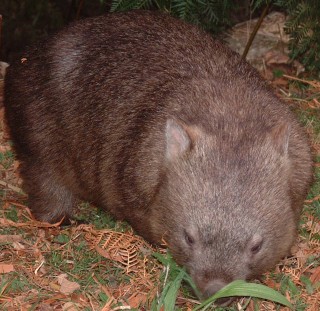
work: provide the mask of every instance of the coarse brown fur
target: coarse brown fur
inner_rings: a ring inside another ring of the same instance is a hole
[[[72,210],[78,199],[86,200],[108,211],[119,219],[125,219],[147,240],[158,243],[164,238],[175,259],[187,268],[204,296],[208,296],[234,279],[250,279],[269,269],[288,253],[295,240],[300,211],[311,180],[312,170],[310,151],[305,134],[286,105],[273,94],[254,69],[221,43],[197,28],[158,12],[133,11],[86,19],[73,24],[23,55],[25,60],[9,66],[5,82],[5,109],[26,190],[29,195],[30,208],[38,219],[53,222],[72,215]]]

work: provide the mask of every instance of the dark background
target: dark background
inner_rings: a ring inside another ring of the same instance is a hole
[[[69,23],[82,18],[99,15],[112,11],[136,9],[158,9],[166,11],[172,15],[198,25],[210,32],[223,37],[223,32],[236,23],[260,16],[266,7],[271,11],[281,11],[287,14],[288,18],[285,29],[291,38],[289,45],[291,59],[298,59],[308,71],[320,78],[320,0],[203,0],[118,0],[0,0],[0,12],[2,16],[0,44],[0,60],[9,62],[18,57],[19,53],[24,50],[25,46],[45,38],[51,33],[56,31]]]
[[[51,33],[56,31],[65,25],[75,20],[86,17],[100,15],[110,11],[111,5],[113,1],[104,0],[0,0],[0,13],[2,16],[2,32],[0,46],[0,60],[10,62],[13,58],[17,57],[17,53],[22,50],[27,45],[46,37]],[[261,11],[261,7],[254,11],[250,10],[250,1],[245,0],[239,1],[225,1],[226,5],[225,11],[218,7],[216,12],[217,18],[210,21],[201,11],[196,22],[211,32],[218,33],[223,29],[225,29],[240,21],[248,19],[251,15],[258,16]],[[158,9],[157,5],[153,4],[146,7],[149,9]],[[125,5],[117,9],[122,10],[128,9]],[[136,1],[129,1],[133,3]]]

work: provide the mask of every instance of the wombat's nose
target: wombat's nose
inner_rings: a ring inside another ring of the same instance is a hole
[[[207,283],[203,291],[205,297],[209,297],[216,293],[218,291],[222,288],[228,284],[228,283],[221,279],[216,279]]]
[[[203,292],[204,298],[208,298],[213,295],[218,291],[228,284],[228,283],[223,280],[219,279],[211,281],[207,284]],[[221,298],[216,300],[215,303],[216,304],[220,306],[226,306],[230,304],[234,298],[228,297],[225,298]]]

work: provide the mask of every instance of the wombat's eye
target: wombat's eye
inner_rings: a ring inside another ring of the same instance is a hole
[[[185,239],[188,245],[190,245],[190,246],[194,244],[194,238],[189,234],[185,231],[184,230]]]
[[[259,242],[252,246],[250,250],[252,254],[257,254],[260,250],[262,246],[262,241],[259,241]]]

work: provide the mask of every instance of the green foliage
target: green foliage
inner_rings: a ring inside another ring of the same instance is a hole
[[[193,311],[202,310],[206,310],[208,306],[215,301],[220,298],[236,296],[249,296],[261,298],[266,300],[270,300],[284,305],[292,309],[293,307],[291,303],[282,295],[278,292],[264,285],[252,283],[248,283],[242,280],[236,280],[224,287],[193,310]]]
[[[320,77],[320,0],[273,0],[272,3],[277,6],[285,10],[288,15],[288,19],[285,25],[285,31],[290,35],[289,49],[291,58],[299,60],[304,65],[308,71],[312,71]],[[267,4],[270,0],[256,0],[253,8],[257,8]]]
[[[18,212],[17,208],[12,206],[7,212],[6,210],[6,218],[14,222],[18,222],[19,217],[18,216]]]
[[[196,293],[198,293],[197,289],[193,282],[191,278],[185,271],[185,269],[177,265],[170,254],[163,255],[159,253],[153,253],[154,257],[162,263],[165,267],[164,273],[162,275],[162,289],[160,294],[158,298],[152,302],[151,309],[155,311],[166,310],[171,311],[175,310],[175,305],[179,289],[181,285],[182,281],[188,282],[193,289]]]
[[[194,0],[131,0],[113,0],[111,6],[111,11],[124,11],[134,9],[159,9],[167,12],[172,15],[197,25],[211,32],[216,32],[222,28],[231,24],[231,16],[230,18],[231,9],[236,4],[231,0],[204,0],[200,1]]]
[[[12,152],[10,151],[6,151],[4,152],[0,152],[0,165],[1,165],[6,169],[8,169],[12,164],[14,160],[14,157]]]
[[[281,1],[286,7],[289,14],[289,18],[286,24],[286,32],[290,34],[290,40],[289,47],[292,58],[299,59],[306,68],[310,71],[314,71],[320,76],[320,0],[314,0],[303,1],[299,0],[292,0],[290,1]]]

